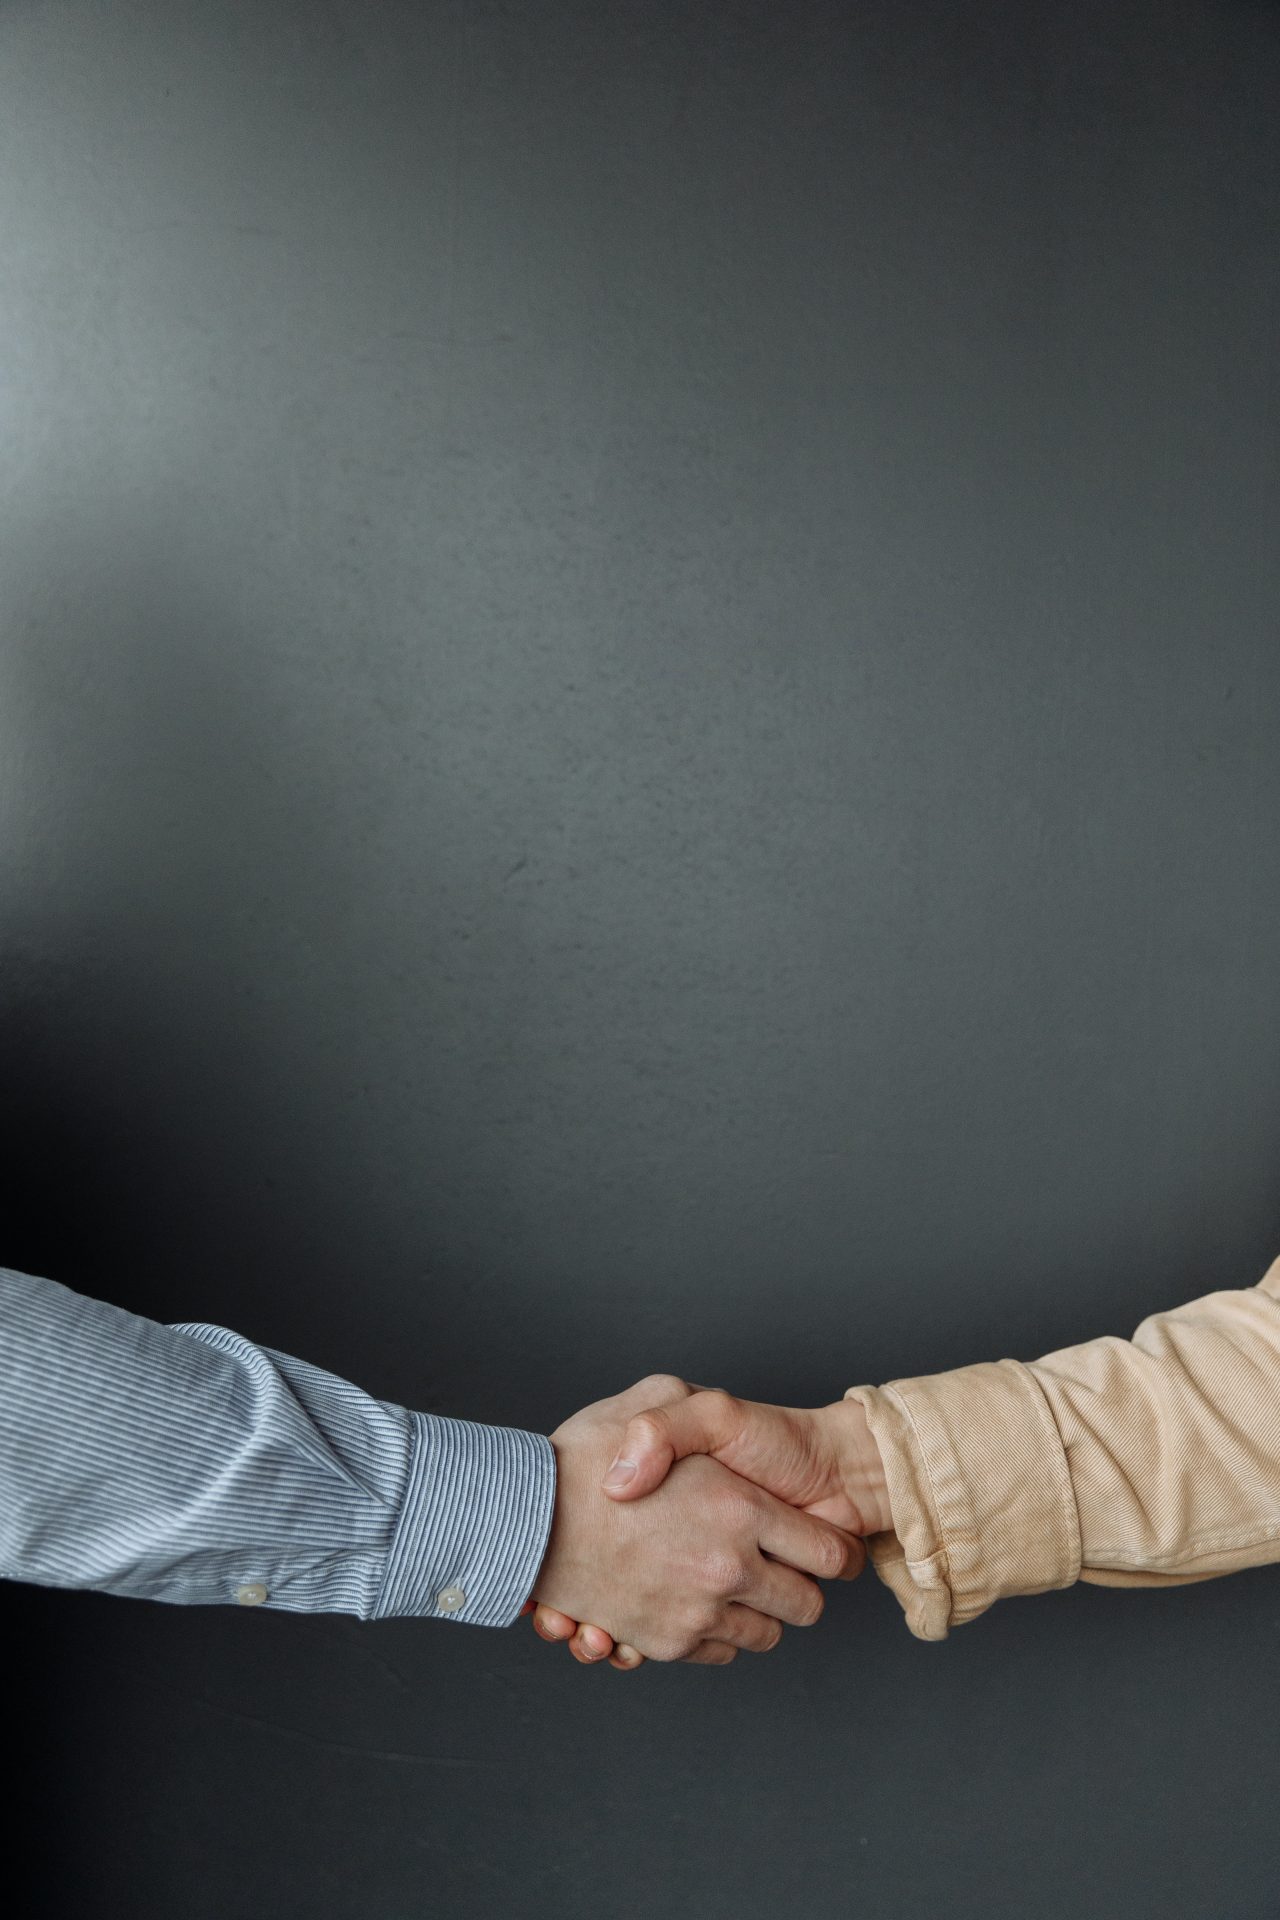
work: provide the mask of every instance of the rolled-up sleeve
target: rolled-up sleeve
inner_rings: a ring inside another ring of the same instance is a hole
[[[241,1603],[297,1612],[343,1612],[367,1619],[416,1614],[500,1627],[514,1620],[534,1584],[548,1540],[555,1488],[554,1450],[542,1435],[415,1412],[375,1398],[339,1377],[211,1324],[165,1326],[37,1277],[0,1269],[0,1576],[53,1586],[90,1588],[177,1604]]]
[[[847,1390],[864,1408],[883,1461],[894,1528],[867,1541],[871,1564],[899,1601],[916,1638],[939,1640],[1004,1597],[1034,1594],[1082,1581],[1109,1586],[1181,1585],[1280,1560],[1280,1259],[1254,1288],[1215,1292],[1142,1321],[1129,1342],[1110,1335],[1024,1363],[1010,1359]]]

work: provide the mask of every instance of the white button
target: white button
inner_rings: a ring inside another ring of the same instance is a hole
[[[239,1586],[236,1592],[236,1600],[240,1605],[249,1606],[260,1605],[265,1602],[268,1596],[266,1587],[256,1582]]]
[[[452,1613],[457,1611],[466,1604],[466,1593],[456,1585],[441,1590],[437,1596],[437,1604],[440,1610],[447,1613]]]

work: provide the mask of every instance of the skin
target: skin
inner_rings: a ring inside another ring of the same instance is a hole
[[[816,1578],[854,1578],[866,1562],[863,1544],[826,1515],[806,1514],[694,1444],[702,1427],[672,1427],[670,1450],[658,1470],[647,1468],[640,1485],[646,1497],[611,1498],[601,1484],[613,1458],[636,1440],[665,1444],[668,1430],[644,1426],[704,1397],[675,1377],[658,1375],[576,1414],[550,1436],[557,1458],[557,1500],[546,1556],[534,1587],[535,1627],[545,1639],[564,1637],[560,1624],[567,1621],[575,1656],[588,1664],[605,1657],[624,1671],[646,1658],[727,1665],[740,1650],[767,1651],[778,1644],[784,1625],[810,1626],[822,1615],[823,1597]]]
[[[891,1530],[892,1518],[881,1457],[859,1402],[846,1399],[818,1409],[794,1409],[741,1400],[719,1391],[686,1389],[633,1413],[601,1490],[618,1505],[647,1504],[678,1463],[691,1464],[691,1456],[706,1456],[793,1507],[855,1536]],[[597,1626],[598,1614],[574,1615],[535,1593],[534,1628],[545,1640],[567,1641],[575,1658],[590,1664],[603,1658],[622,1671],[643,1665],[643,1650],[631,1639]]]

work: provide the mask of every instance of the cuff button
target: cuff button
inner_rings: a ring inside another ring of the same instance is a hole
[[[238,1586],[235,1596],[237,1603],[243,1606],[255,1606],[263,1604],[268,1596],[266,1587],[258,1583],[250,1583]]]
[[[437,1596],[437,1606],[443,1613],[455,1613],[465,1605],[466,1599],[465,1591],[456,1586],[450,1586],[440,1591]]]

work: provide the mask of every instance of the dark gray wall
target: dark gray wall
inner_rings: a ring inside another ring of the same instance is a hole
[[[165,1319],[215,1319],[412,1404],[541,1428],[656,1366],[801,1404],[874,1380],[1074,1343],[1216,1287],[1252,1286],[1280,1250],[1280,804],[1279,12],[1266,4],[442,4],[394,7],[67,0],[0,11],[0,804],[4,1259]],[[529,1634],[178,1609],[29,1590],[6,1595],[6,1670],[34,1681],[34,1709],[11,1727],[45,1913],[133,1920],[408,1920],[414,1916],[1017,1916],[1256,1920],[1280,1912],[1280,1568],[1168,1593],[1074,1592],[1007,1603],[938,1647],[915,1643],[874,1576],[834,1593],[823,1627],[729,1671],[584,1672]]]

